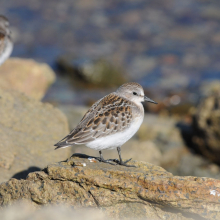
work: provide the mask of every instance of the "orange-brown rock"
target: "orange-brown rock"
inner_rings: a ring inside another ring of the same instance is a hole
[[[47,64],[43,63],[38,63],[35,61],[30,59],[10,58],[4,64],[0,66],[0,87],[17,91],[24,93],[28,96],[35,99],[40,100],[43,98],[48,88],[55,80],[55,74],[51,68]]]
[[[129,167],[117,166],[96,162],[92,162],[87,158],[78,157],[74,156],[64,162],[49,165],[42,171],[30,173],[26,180],[21,180],[13,179],[0,185],[0,206],[8,205],[20,199],[25,199],[35,206],[61,203],[73,206],[75,209],[85,207],[97,207],[103,209],[106,215],[118,219],[126,217],[127,218],[168,219],[220,219],[220,180],[206,178],[188,177],[182,177],[174,176],[166,171],[162,168],[148,163],[131,161],[137,168]]]
[[[54,150],[54,144],[69,131],[66,117],[60,111],[49,104],[46,104],[36,100],[31,99],[23,94],[16,91],[4,90],[0,89],[0,138],[1,136],[0,145],[0,182],[7,181],[14,175],[22,177],[25,177],[29,172],[39,170],[48,164],[65,158],[71,155],[71,148],[58,152]]]

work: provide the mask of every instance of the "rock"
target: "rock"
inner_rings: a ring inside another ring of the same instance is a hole
[[[162,157],[162,153],[161,152],[155,144],[154,142],[150,141],[142,141],[134,140],[134,139],[124,144],[123,148],[122,146],[123,156],[123,157],[128,159],[131,158],[137,160],[151,163],[155,165],[160,165]]]
[[[59,219],[71,220],[75,219],[80,220],[100,220],[107,219],[103,212],[101,210],[97,209],[87,209],[75,210],[70,207],[61,205],[60,204],[56,205],[51,205],[36,209],[37,208],[32,206],[26,201],[19,201],[19,202],[7,207],[1,210],[0,215],[0,219],[5,220],[18,220],[18,212],[19,214],[19,220],[25,220],[29,219],[34,220],[61,220]]]
[[[55,80],[55,74],[51,68],[46,64],[42,63],[38,63],[33,60],[29,59],[9,58],[4,64],[0,66],[0,86],[3,88],[8,89],[8,88],[24,93],[28,96],[35,99],[39,100],[43,98],[48,88]]]
[[[164,152],[161,158],[160,165],[167,170],[169,170],[171,173],[171,169],[173,174],[174,173],[172,169],[172,168],[176,168],[178,167],[182,157],[189,152],[183,147],[172,147]],[[192,163],[187,164],[190,166],[191,164]],[[187,174],[190,175],[192,174]]]
[[[36,167],[35,171],[46,166],[46,164],[66,158],[70,153],[70,149],[58,152],[54,151],[54,147],[53,145],[69,132],[66,117],[57,109],[56,109],[49,104],[44,104],[36,100],[33,100],[16,91],[8,91],[0,89],[0,132],[1,136],[0,147],[0,182],[6,181],[14,175],[19,172],[27,171],[30,167]]]
[[[25,180],[12,179],[7,182],[0,185],[0,205],[4,206],[12,204],[20,199],[28,201],[33,206],[60,204],[73,206],[75,210],[88,207],[101,208],[107,217],[112,217],[116,219],[125,218],[133,218],[166,219],[220,219],[220,203],[219,199],[220,191],[220,180],[206,178],[190,177],[182,177],[174,176],[160,167],[148,163],[133,161],[129,163],[137,166],[128,168],[123,166],[112,165],[89,160],[86,155],[76,155],[65,161],[49,165],[42,171],[30,173]]]
[[[186,130],[186,132],[182,131],[182,134],[188,146],[194,150],[195,152],[200,154],[207,158],[213,162],[220,164],[220,96],[217,94],[208,97],[203,100],[194,113],[193,120],[191,125],[191,129]]]
[[[215,177],[216,179],[220,179],[220,172],[219,174],[220,169],[217,165],[209,163],[211,162],[199,155],[187,154],[185,154],[180,158],[179,165],[177,166],[178,172],[181,176],[189,175],[189,174],[193,176],[200,176],[211,177],[211,178]]]
[[[91,60],[84,59],[82,60],[77,58],[73,56],[67,57],[69,56],[64,56],[60,58],[59,58],[57,62],[57,64],[59,68],[62,73],[67,75],[71,78],[72,78],[75,83],[76,84],[80,83],[85,86],[106,88],[107,87],[117,87],[121,85],[127,81],[123,70],[120,68],[103,59]]]
[[[140,128],[137,132],[137,136],[140,140],[144,141],[147,140],[154,141],[159,149],[160,149],[162,153],[163,153],[170,149],[171,148],[175,147],[176,148],[184,146],[184,143],[181,136],[180,132],[176,127],[177,120],[173,117],[159,117],[155,115],[151,114],[145,114],[144,120]]]

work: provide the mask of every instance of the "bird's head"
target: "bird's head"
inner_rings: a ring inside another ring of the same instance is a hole
[[[129,83],[126,83],[119,87],[116,92],[117,93],[121,96],[126,98],[138,104],[145,101],[150,102],[156,104],[158,104],[157,103],[146,96],[144,95],[144,91],[141,85],[137,83],[133,82]]]

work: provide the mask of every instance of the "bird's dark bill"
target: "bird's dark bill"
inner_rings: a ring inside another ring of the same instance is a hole
[[[144,100],[148,102],[154,103],[155,104],[159,104],[146,96],[144,96]]]

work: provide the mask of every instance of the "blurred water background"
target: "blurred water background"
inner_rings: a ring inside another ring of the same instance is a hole
[[[85,105],[96,100],[109,92],[114,91],[113,87],[124,81],[135,81],[140,83],[146,90],[150,97],[167,105],[176,105],[182,103],[191,103],[195,104],[203,93],[201,89],[208,83],[220,79],[220,2],[203,0],[138,0],[134,1],[128,0],[113,1],[89,0],[45,0],[1,0],[0,12],[9,18],[12,29],[15,44],[12,56],[17,57],[29,58],[48,63],[56,72],[58,78],[49,90],[43,100],[51,103]],[[121,74],[123,79],[117,78],[109,84],[105,82],[104,88],[99,82],[95,87],[91,78],[82,76],[81,70],[87,70],[86,74],[90,74],[101,68],[97,62],[104,62],[104,66],[111,70],[117,67],[116,74]]]

